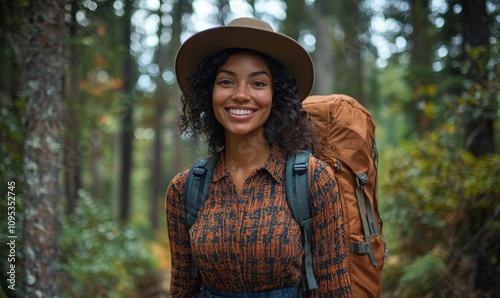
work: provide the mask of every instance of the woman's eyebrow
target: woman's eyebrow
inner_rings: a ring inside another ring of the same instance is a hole
[[[261,75],[265,75],[269,77],[271,77],[271,75],[265,70],[260,70],[258,71],[252,72],[249,76],[249,77],[253,77]],[[218,74],[223,73],[224,73],[231,76],[236,76],[236,73],[232,71],[224,69],[220,69],[218,73]]]
[[[265,75],[269,77],[271,77],[271,76],[268,72],[264,70],[259,70],[261,71],[257,71],[250,74],[250,78],[251,77],[262,75]]]
[[[222,73],[232,76],[236,76],[236,73],[228,70],[222,69],[220,69],[217,74],[221,74]]]

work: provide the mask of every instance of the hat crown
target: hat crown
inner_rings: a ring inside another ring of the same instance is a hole
[[[254,18],[244,17],[243,18],[239,18],[235,19],[228,24],[227,26],[242,27],[252,28],[274,32],[273,28],[266,22]]]

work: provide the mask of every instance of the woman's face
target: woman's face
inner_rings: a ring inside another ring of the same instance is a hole
[[[243,52],[229,56],[227,60],[219,69],[215,79],[212,97],[215,116],[225,129],[226,135],[229,137],[238,135],[240,136],[249,135],[255,136],[255,133],[259,133],[264,137],[263,127],[271,112],[273,94],[271,73],[269,68],[263,59],[257,54],[250,52]]]

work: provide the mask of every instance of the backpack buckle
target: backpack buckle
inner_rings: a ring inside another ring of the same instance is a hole
[[[360,187],[366,185],[368,181],[368,177],[366,173],[360,173],[362,174],[358,174],[356,177],[357,186]]]
[[[305,162],[302,163],[298,163],[293,166],[293,168],[294,172],[300,175],[304,174],[307,170],[308,166],[309,165]]]
[[[351,242],[350,245],[350,251],[359,255],[364,255],[368,254],[371,249],[370,245],[368,243],[364,242]]]
[[[338,160],[335,160],[334,164],[335,166],[334,168],[336,172],[340,172],[342,170],[342,166],[340,160],[336,159]]]
[[[195,177],[199,178],[203,177],[206,173],[207,172],[207,168],[206,167],[197,165],[193,169],[193,173]]]

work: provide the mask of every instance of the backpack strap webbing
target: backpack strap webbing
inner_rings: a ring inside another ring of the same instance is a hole
[[[380,228],[380,229],[379,233],[382,234],[383,224],[383,223],[380,219],[381,218],[380,213],[380,211],[378,207],[379,206],[378,187],[378,170],[379,158],[379,154],[377,146],[376,141],[377,140],[373,139],[372,151],[372,155],[374,162],[374,166],[376,174],[375,177],[375,188],[374,201],[377,207],[377,213],[379,220]]]
[[[217,157],[212,157],[210,158],[205,158],[197,160],[191,167],[184,186],[184,194],[186,217],[186,223],[188,227],[188,231],[192,226],[197,218],[198,211],[207,199],[210,182],[212,178],[215,165],[217,162]],[[194,277],[197,278],[199,274],[198,270],[198,266],[195,265]]]
[[[309,158],[311,153],[308,151],[300,151],[295,154],[288,156],[286,166],[286,185],[287,199],[291,210],[294,217],[301,227],[303,236],[304,248],[304,254],[302,280],[302,287],[303,291],[316,289],[318,286],[314,274],[312,266],[312,215],[310,203],[311,202],[309,186],[308,168]]]
[[[374,267],[377,267],[378,263],[375,257],[371,243],[371,236],[375,237],[378,236],[378,231],[375,219],[373,208],[371,204],[368,196],[365,191],[364,186],[368,182],[368,177],[365,173],[357,174],[356,180],[357,184],[356,191],[356,195],[358,207],[362,224],[365,241],[363,242],[351,242],[350,247],[352,252],[360,254],[368,254],[371,262]]]
[[[379,233],[383,236],[383,222],[381,219],[379,206],[378,187],[378,174],[379,154],[377,146],[376,141],[377,140],[373,139],[372,152],[372,156],[374,161],[374,165],[376,173],[375,182],[375,188],[374,201],[377,207],[377,213],[379,220],[378,222],[380,226],[380,229]],[[383,238],[384,248],[384,259],[387,259],[387,255],[388,251],[387,250],[385,237]]]

